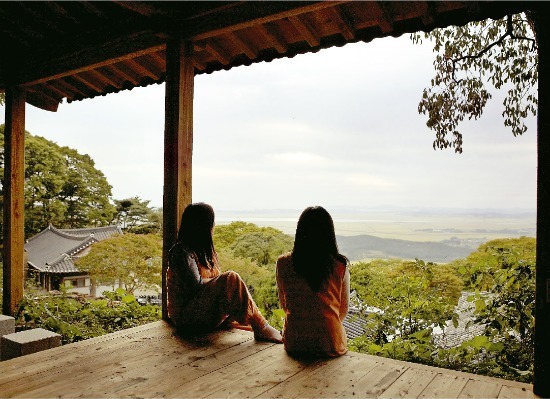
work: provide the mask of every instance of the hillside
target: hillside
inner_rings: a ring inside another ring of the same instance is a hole
[[[348,257],[351,261],[355,261],[370,258],[390,258],[413,259],[417,258],[426,261],[442,263],[448,262],[459,258],[463,258],[470,254],[476,248],[464,247],[460,247],[449,245],[443,242],[420,242],[397,239],[393,239],[381,238],[369,235],[357,235],[355,236],[338,236],[337,239],[340,252]]]

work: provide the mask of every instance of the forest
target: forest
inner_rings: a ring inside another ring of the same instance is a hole
[[[528,382],[532,380],[533,358],[535,239],[530,237],[490,240],[468,255],[446,263],[436,263],[423,260],[385,259],[355,261],[350,264],[351,286],[354,296],[355,318],[361,319],[365,334],[347,342],[350,350],[414,362]],[[77,265],[103,284],[119,281],[123,289],[103,293],[103,298],[87,298],[70,294],[64,289],[58,294],[42,292],[29,279],[17,316],[18,329],[40,326],[61,333],[65,344],[160,319],[161,314],[159,306],[139,304],[133,292],[139,289],[158,287],[160,283],[162,242],[162,210],[150,208],[147,201],[136,197],[118,200],[112,198],[110,185],[89,156],[27,133],[25,195],[25,234],[29,237],[44,229],[50,223],[59,228],[93,226],[118,223],[126,233],[97,244]],[[234,222],[215,227],[214,240],[223,270],[234,270],[242,276],[261,310],[274,326],[281,328],[284,315],[279,305],[275,280],[275,263],[278,256],[293,249],[293,237],[271,227],[261,227],[247,222]],[[474,315],[465,324],[479,333],[453,347],[439,345],[435,333],[464,322],[457,310],[458,300],[465,295]],[[3,153],[0,153],[0,176],[3,180]],[[3,126],[0,125],[0,148],[3,148]]]

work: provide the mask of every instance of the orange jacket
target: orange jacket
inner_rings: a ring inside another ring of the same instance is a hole
[[[284,348],[292,354],[340,356],[347,352],[347,339],[345,330],[342,323],[348,312],[349,295],[349,271],[344,263],[337,262],[327,284],[318,292],[313,291],[304,278],[297,275],[292,264],[291,254],[286,254],[279,257],[276,270],[279,299],[286,316],[283,331]]]

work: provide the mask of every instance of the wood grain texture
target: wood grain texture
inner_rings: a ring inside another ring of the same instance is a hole
[[[280,397],[284,398],[345,397],[408,397],[452,398],[463,397],[490,398],[533,398],[532,385],[459,372],[350,352],[338,358],[301,360],[290,357],[281,345],[255,341],[252,332],[235,329],[216,331],[202,337],[179,337],[167,322],[159,321],[127,330],[32,354],[0,363],[0,394],[1,398],[16,397],[39,398],[59,397],[64,398],[153,398],[164,397],[181,398],[192,397],[225,398]]]

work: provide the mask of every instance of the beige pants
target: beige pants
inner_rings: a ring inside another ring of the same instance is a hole
[[[230,271],[223,273],[201,286],[198,292],[191,302],[183,310],[183,318],[178,328],[185,332],[197,332],[210,331],[218,327],[225,322],[235,321],[244,325],[251,325],[254,330],[260,329],[267,323],[254,302],[244,282],[236,272]]]

